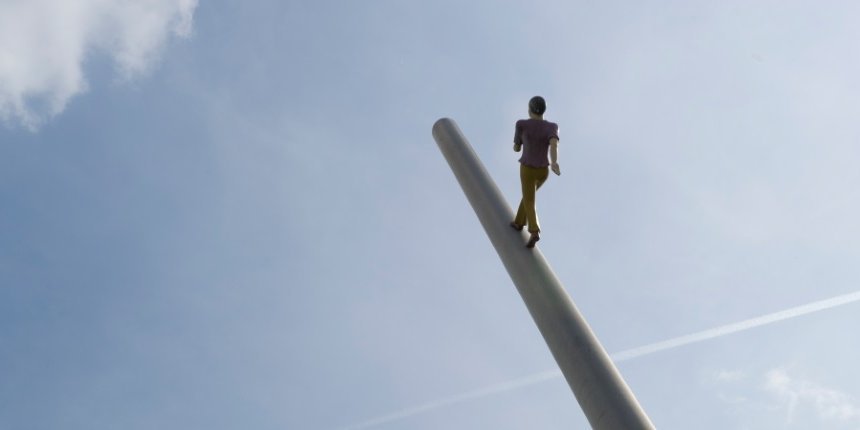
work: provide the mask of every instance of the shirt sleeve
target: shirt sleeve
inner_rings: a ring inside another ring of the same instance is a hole
[[[514,143],[518,145],[522,145],[522,139],[521,135],[522,129],[522,123],[521,121],[517,121],[515,127]]]

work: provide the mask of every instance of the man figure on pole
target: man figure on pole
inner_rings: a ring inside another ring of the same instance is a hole
[[[526,246],[532,249],[540,238],[540,229],[536,212],[535,200],[536,192],[546,180],[550,167],[556,175],[560,175],[560,169],[557,161],[558,155],[558,125],[543,119],[543,115],[546,109],[546,102],[541,96],[535,96],[529,100],[529,119],[516,121],[514,141],[514,151],[519,153],[522,148],[522,155],[520,159],[520,176],[522,188],[522,198],[515,218],[511,225],[514,229],[521,231],[527,224],[530,237]],[[549,151],[549,160],[547,156]]]

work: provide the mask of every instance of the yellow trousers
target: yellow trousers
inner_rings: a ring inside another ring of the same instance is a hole
[[[538,168],[521,164],[520,172],[520,176],[522,188],[522,198],[514,222],[519,225],[524,226],[528,223],[528,231],[532,233],[540,232],[540,229],[535,205],[536,199],[536,192],[547,179],[549,171],[548,167]]]

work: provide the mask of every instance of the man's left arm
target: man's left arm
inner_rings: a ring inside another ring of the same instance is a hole
[[[513,150],[516,152],[520,152],[522,146],[521,129],[521,121],[517,121],[515,125],[515,129],[514,142]]]
[[[556,175],[560,175],[560,168],[558,162],[558,138],[554,137],[550,139],[550,151],[551,169]]]

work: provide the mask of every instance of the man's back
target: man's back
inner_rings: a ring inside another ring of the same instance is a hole
[[[520,163],[534,167],[546,167],[550,164],[547,155],[548,149],[552,138],[558,139],[558,125],[552,122],[539,119],[531,118],[517,121],[515,128],[515,132],[514,143],[523,146],[522,155],[520,159]]]

